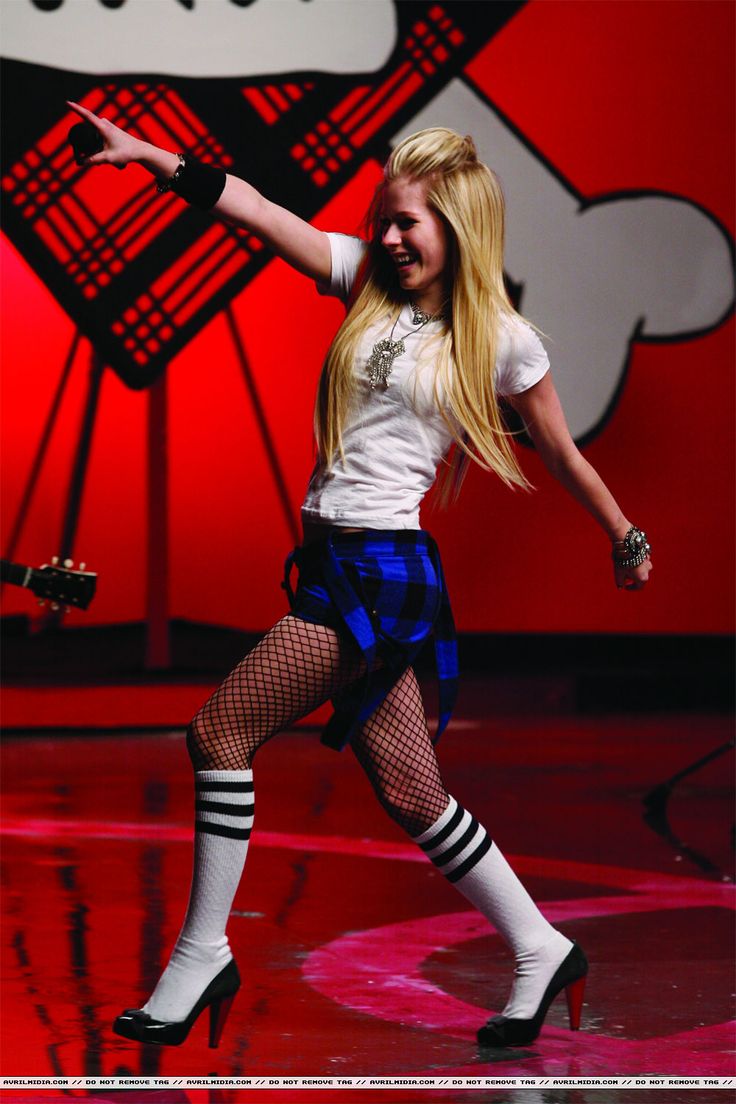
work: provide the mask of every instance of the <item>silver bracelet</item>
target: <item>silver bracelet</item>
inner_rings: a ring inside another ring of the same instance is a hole
[[[644,531],[635,526],[631,526],[623,538],[615,542],[612,553],[612,559],[616,565],[627,569],[637,567],[647,559],[651,552],[651,546]]]
[[[185,167],[186,163],[185,156],[180,151],[177,155],[179,163],[172,176],[164,181],[160,181],[156,183],[156,191],[161,194],[170,190],[172,186],[180,177]]]

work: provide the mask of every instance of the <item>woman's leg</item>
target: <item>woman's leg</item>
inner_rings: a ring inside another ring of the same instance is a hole
[[[512,948],[516,961],[514,986],[502,1014],[508,1018],[527,1019],[533,1015],[553,975],[570,950],[573,944],[547,922],[483,827],[446,792],[427,726],[420,691],[413,671],[408,669],[351,744],[384,809],[416,842],[438,868],[474,906],[482,912]]]
[[[195,842],[192,886],[184,923],[167,966],[144,1009],[154,1020],[179,1021],[185,1018],[205,988],[232,958],[225,930],[233,900],[243,870],[253,818],[253,759],[258,748],[275,734],[309,712],[361,675],[364,664],[358,652],[341,643],[333,630],[289,615],[280,620],[224,681],[191,722],[186,741],[195,772]]]

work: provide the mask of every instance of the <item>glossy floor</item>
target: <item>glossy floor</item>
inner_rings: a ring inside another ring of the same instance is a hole
[[[115,1014],[144,1000],[167,957],[186,903],[191,857],[191,779],[181,732],[8,739],[4,749],[3,1075],[320,1076],[478,1075],[595,1076],[638,1074],[731,1076],[736,1072],[733,1055],[733,885],[724,881],[733,865],[732,753],[721,753],[673,786],[654,831],[644,820],[642,799],[651,789],[730,740],[730,721],[717,716],[485,718],[483,687],[476,683],[440,749],[449,790],[486,825],[551,920],[582,944],[592,962],[580,1034],[568,1032],[564,1000],[554,1003],[540,1039],[526,1050],[479,1053],[474,1030],[505,1002],[512,966],[501,940],[381,812],[352,755],[322,749],[315,732],[284,733],[261,751],[256,766],[256,826],[229,933],[244,979],[219,1050],[208,1050],[204,1021],[181,1048],[158,1048],[125,1042],[109,1031]],[[538,1099],[563,1104],[605,1099],[597,1092],[572,1091]],[[170,1099],[235,1101],[236,1095],[189,1093]],[[515,1100],[514,1095],[486,1091],[483,1100]],[[436,1101],[472,1098],[432,1093]]]

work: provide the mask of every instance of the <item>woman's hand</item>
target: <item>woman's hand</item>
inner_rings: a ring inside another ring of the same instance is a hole
[[[614,571],[614,580],[618,589],[631,590],[639,590],[644,587],[653,568],[651,557],[651,547],[644,532],[626,520],[624,520],[612,542],[612,556]]]
[[[97,115],[77,103],[67,101],[68,106],[85,121],[94,127],[104,143],[104,148],[99,152],[92,155],[83,156],[82,163],[86,166],[90,165],[109,164],[121,169],[127,166],[130,162],[138,160],[147,144],[124,131],[108,120]]]
[[[641,564],[636,567],[630,568],[625,568],[621,566],[614,561],[614,578],[616,586],[620,589],[629,590],[639,590],[643,588],[648,581],[649,575],[653,568],[651,559],[647,558]]]

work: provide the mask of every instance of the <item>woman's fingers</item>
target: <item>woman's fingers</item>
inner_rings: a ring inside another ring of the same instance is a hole
[[[140,141],[105,118],[99,116],[73,101],[66,101],[69,108],[79,116],[88,126],[92,126],[101,139],[102,148],[80,158],[79,163],[85,167],[110,164],[119,169],[123,168],[133,160],[140,145]]]
[[[93,155],[81,155],[81,160],[84,167],[110,163],[105,153],[98,153]]]
[[[632,569],[624,569],[614,564],[614,577],[616,585],[619,589],[630,590],[640,590],[646,585],[650,572],[654,569],[651,560],[647,559],[637,567]]]
[[[101,125],[103,121],[91,111],[81,105],[71,101],[66,101],[67,105],[75,112],[98,129],[101,130],[103,129]]]

